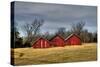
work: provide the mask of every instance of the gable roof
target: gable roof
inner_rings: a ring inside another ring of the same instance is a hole
[[[74,34],[70,34],[65,40],[67,40],[73,36],[74,35],[80,39],[81,41],[81,39],[77,34],[73,33]]]
[[[54,38],[58,36],[62,39],[64,40],[64,39],[61,35],[57,34],[51,38],[50,41],[54,39]]]
[[[42,39],[48,41],[46,42],[50,42],[48,40],[42,37],[40,37],[31,45],[34,45],[38,40]]]

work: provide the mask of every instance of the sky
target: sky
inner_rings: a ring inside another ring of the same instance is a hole
[[[90,32],[96,32],[97,30],[97,7],[95,6],[89,6],[75,5],[59,4],[54,4],[42,3],[26,2],[15,2],[14,8],[15,10],[14,14],[15,18],[14,21],[17,22],[18,26],[18,30],[19,30],[21,36],[24,36],[24,32],[22,30],[22,26],[26,23],[32,23],[32,20],[33,22],[35,17],[36,17],[44,19],[44,24],[41,26],[40,31],[42,33],[47,33],[45,32],[54,33],[56,32],[58,28],[63,27],[65,27],[67,32],[69,30],[71,29],[71,25],[74,24],[75,24],[81,21],[84,21],[85,23],[84,29],[86,29]]]

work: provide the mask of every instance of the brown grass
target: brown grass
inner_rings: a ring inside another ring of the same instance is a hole
[[[73,62],[77,61],[75,62],[84,61],[93,61],[97,59],[97,50],[96,43],[88,43],[86,44],[74,46],[57,47],[51,48],[40,49],[28,48],[20,48],[12,49],[13,52],[14,50],[14,54],[12,54],[12,58],[14,59],[14,65],[20,65],[35,64],[41,64],[56,63],[60,63],[69,62]]]

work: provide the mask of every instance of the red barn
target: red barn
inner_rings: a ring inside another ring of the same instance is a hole
[[[65,39],[65,44],[68,45],[81,45],[81,40],[79,36],[75,34],[72,34]]]
[[[63,37],[62,37],[59,35],[55,35],[54,37],[50,39],[50,44],[53,46],[59,47],[63,47],[65,44],[64,45],[64,41]]]
[[[34,42],[33,47],[34,48],[49,48],[50,46],[50,45],[49,41],[41,37],[41,38],[38,39]]]

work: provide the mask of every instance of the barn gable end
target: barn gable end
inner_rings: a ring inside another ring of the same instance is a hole
[[[65,44],[68,45],[81,45],[81,40],[79,36],[75,34],[72,34],[65,39]]]
[[[32,47],[35,48],[49,48],[50,46],[50,44],[48,40],[41,37],[42,38],[37,39],[33,44]]]
[[[57,47],[63,47],[65,45],[63,37],[62,37],[59,35],[55,35],[54,37],[49,40],[51,45]]]

